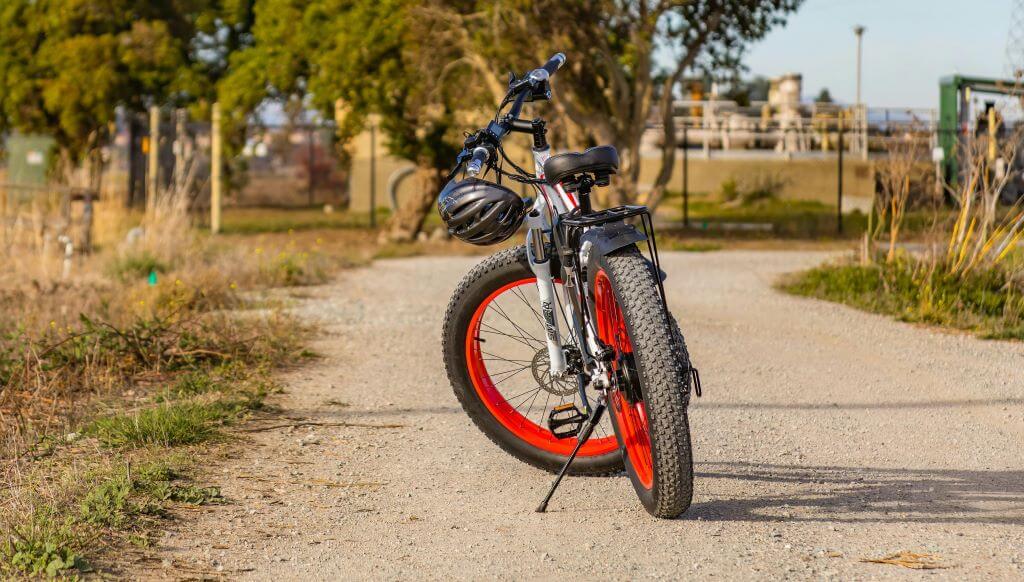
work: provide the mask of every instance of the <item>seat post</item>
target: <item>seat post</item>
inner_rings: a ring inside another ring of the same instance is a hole
[[[585,174],[580,177],[576,190],[579,197],[579,207],[582,215],[588,215],[592,213],[592,207],[590,195],[594,182],[590,175]]]

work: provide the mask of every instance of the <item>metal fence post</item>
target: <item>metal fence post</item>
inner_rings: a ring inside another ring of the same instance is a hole
[[[370,208],[369,223],[371,228],[375,228],[376,224],[375,216],[376,212],[376,124],[371,122],[370,131]]]
[[[684,228],[689,228],[689,213],[688,166],[688,125],[684,120],[683,135],[683,153],[682,172],[683,218]]]
[[[315,202],[315,166],[314,129],[311,125],[308,130],[307,140],[308,144],[308,204],[311,208]]]
[[[842,213],[843,197],[843,168],[844,146],[844,128],[842,119],[840,116],[838,128],[838,161],[837,200],[837,235],[843,236],[843,217]]]

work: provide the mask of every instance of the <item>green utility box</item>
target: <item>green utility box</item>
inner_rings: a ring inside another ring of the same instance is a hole
[[[53,138],[45,135],[37,134],[16,134],[9,135],[5,144],[7,163],[7,175],[6,182],[12,185],[23,186],[44,186],[47,182],[48,171],[50,169],[55,142]]]

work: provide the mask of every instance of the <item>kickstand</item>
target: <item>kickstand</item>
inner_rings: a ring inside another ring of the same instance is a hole
[[[583,445],[591,436],[595,427],[600,420],[605,410],[606,405],[602,397],[595,407],[579,435],[577,444],[574,449],[557,475],[548,493],[536,510],[539,513],[545,513],[549,502],[558,486]]]

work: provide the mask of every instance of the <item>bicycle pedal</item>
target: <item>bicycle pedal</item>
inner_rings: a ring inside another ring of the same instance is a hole
[[[571,438],[577,436],[588,417],[572,403],[566,403],[553,408],[549,414],[548,425],[549,429],[556,438],[561,439]]]

